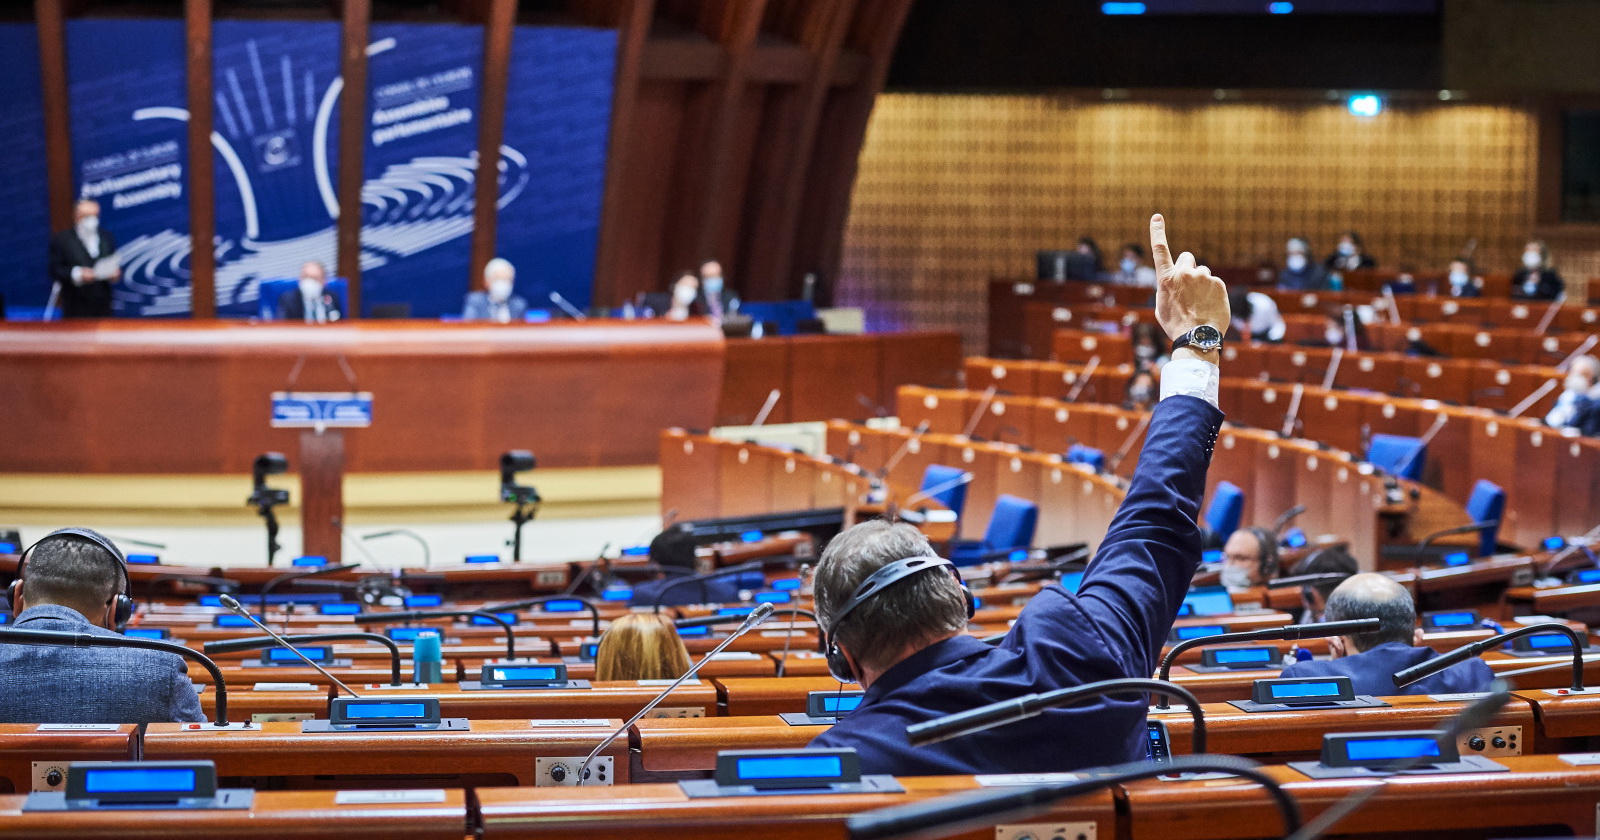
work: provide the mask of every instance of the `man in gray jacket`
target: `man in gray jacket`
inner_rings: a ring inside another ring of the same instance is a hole
[[[0,723],[128,723],[205,721],[197,695],[187,673],[185,660],[173,654],[140,649],[86,648],[0,644]],[[48,535],[32,547],[19,568],[20,582],[12,591],[16,628],[114,636],[118,596],[126,594],[125,560],[106,548],[112,544],[69,531]]]

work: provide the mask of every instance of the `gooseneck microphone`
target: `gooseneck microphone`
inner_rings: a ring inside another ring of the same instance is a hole
[[[1187,689],[1169,682],[1139,678],[1120,678],[1027,695],[995,703],[908,726],[906,732],[909,744],[914,747],[920,747],[983,731],[1034,717],[1048,710],[1072,705],[1105,695],[1131,693],[1153,693],[1173,696],[1184,702],[1189,709],[1194,723],[1192,734],[1192,753],[1200,754],[1206,753],[1206,734],[1204,716],[1197,698]]]
[[[576,321],[583,321],[588,319],[583,312],[578,309],[568,301],[557,291],[551,291],[548,296],[549,300],[557,305],[563,312]]]
[[[227,691],[223,674],[214,661],[198,651],[168,641],[117,636],[104,636],[64,631],[30,630],[11,628],[0,628],[0,643],[72,647],[107,647],[136,648],[170,653],[198,662],[208,671],[216,688],[216,727],[227,728]]]
[[[219,597],[220,602],[231,611],[253,623],[316,670],[353,697],[361,697],[356,692],[330,673],[319,664],[304,655],[305,654],[247,611],[242,606],[237,600],[230,595],[224,594]]]
[[[678,687],[696,674],[703,665],[725,649],[734,641],[755,628],[772,616],[776,610],[771,603],[764,603],[757,606],[734,632],[696,662],[686,671],[650,701],[640,710],[595,746],[578,767],[578,784],[588,777],[588,766],[599,753],[630,727],[667,698]]]
[[[1583,651],[1586,645],[1584,637],[1568,625],[1550,623],[1529,625],[1483,640],[1465,645],[1394,674],[1393,679],[1397,688],[1405,687],[1426,677],[1490,650],[1507,641],[1531,634],[1551,632],[1563,633],[1571,639],[1573,659],[1571,691],[1583,692]]]
[[[1222,772],[1261,784],[1281,813],[1286,832],[1300,831],[1301,815],[1297,804],[1259,763],[1236,756],[1199,756],[1178,756],[1158,764],[1145,760],[1089,771],[1073,781],[969,791],[850,816],[846,821],[847,836],[853,840],[932,840],[960,833],[987,829],[1003,822],[1016,822],[1048,810],[1057,800],[1150,777],[1199,772]]]
[[[496,614],[485,610],[426,610],[377,613],[366,613],[354,616],[353,620],[357,625],[384,623],[408,623],[412,621],[436,618],[479,617],[488,619],[502,627],[506,636],[506,660],[516,660],[515,636],[513,624],[505,620]]]
[[[1275,534],[1281,533],[1283,528],[1291,521],[1302,514],[1306,512],[1307,508],[1304,504],[1298,504],[1281,513],[1274,522],[1270,530]]]
[[[379,644],[388,648],[391,656],[391,685],[398,686],[402,684],[400,650],[394,641],[384,636],[370,633],[337,632],[335,633],[303,634],[275,637],[252,637],[204,643],[203,648],[207,654],[216,654],[261,649],[279,646],[280,641],[296,643],[311,644],[339,641],[364,641]]]
[[[362,535],[360,539],[365,541],[395,536],[405,536],[414,540],[421,546],[423,553],[423,567],[428,568],[431,564],[431,549],[427,541],[420,535],[413,530],[402,528],[395,528]]]
[[[1312,638],[1349,635],[1378,631],[1381,627],[1381,621],[1375,617],[1342,621],[1292,625],[1249,631],[1234,632],[1188,639],[1172,646],[1162,660],[1159,671],[1159,679],[1164,682],[1168,681],[1171,667],[1178,655],[1193,648],[1224,643],[1248,641],[1291,641]],[[1164,697],[1156,707],[1163,710],[1170,706]]]
[[[598,637],[601,633],[600,624],[601,618],[598,608],[590,599],[572,595],[558,595],[534,598],[483,607],[483,611],[494,613],[505,611],[518,611],[551,602],[562,601],[580,601],[591,618],[591,635]]]
[[[1509,701],[1511,696],[1506,683],[1497,679],[1491,684],[1488,695],[1467,707],[1436,735],[1435,741],[1441,745],[1453,743],[1466,731],[1486,726],[1496,713]],[[1363,786],[1320,814],[1308,824],[1288,836],[1287,840],[1315,840],[1384,789],[1385,781],[1381,776],[1376,784]],[[1397,759],[1382,771],[1389,776],[1399,774],[1428,761],[1430,756],[1416,755]]]
[[[359,563],[352,563],[333,566],[324,566],[313,569],[286,573],[270,579],[263,584],[259,594],[258,608],[264,612],[267,608],[267,595],[280,584],[299,579],[323,576],[351,570],[359,567]]]

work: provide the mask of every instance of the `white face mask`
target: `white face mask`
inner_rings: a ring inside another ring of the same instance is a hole
[[[1590,387],[1588,380],[1578,374],[1574,373],[1568,375],[1565,381],[1565,390],[1577,393],[1584,393],[1588,391]]]
[[[490,298],[497,302],[504,302],[508,300],[512,293],[513,287],[513,281],[501,278],[489,281],[487,290]]]
[[[1522,258],[1523,265],[1530,270],[1538,269],[1542,264],[1542,258],[1539,252],[1533,251],[1525,251]]]
[[[1307,257],[1303,254],[1295,253],[1289,255],[1286,259],[1286,265],[1289,270],[1297,273],[1305,270],[1307,263]]]
[[[1135,259],[1129,258],[1125,258],[1121,260],[1120,265],[1121,269],[1124,274],[1133,274],[1138,265]]]
[[[1131,401],[1138,403],[1148,402],[1152,397],[1152,389],[1148,386],[1135,386],[1129,389],[1129,397]]]
[[[314,278],[306,277],[299,278],[298,285],[302,298],[318,298],[322,295],[323,286],[322,282]]]
[[[1353,256],[1356,252],[1354,244],[1350,242],[1340,242],[1337,247],[1337,250],[1340,255],[1346,257]]]
[[[701,283],[702,287],[710,297],[720,294],[723,288],[724,282],[722,276],[712,275],[702,279]]]
[[[1328,328],[1325,332],[1325,341],[1330,346],[1342,346],[1345,342],[1345,337],[1342,329]]]
[[[1252,586],[1249,569],[1241,566],[1225,564],[1220,573],[1220,581],[1224,587],[1231,589],[1246,589]]]
[[[1466,272],[1456,271],[1449,274],[1449,281],[1452,286],[1464,286],[1468,283],[1470,278]]]
[[[79,219],[77,223],[78,228],[84,235],[93,235],[97,233],[99,228],[99,216],[91,215]]]
[[[684,285],[675,287],[673,295],[675,303],[679,305],[686,306],[694,302],[696,295],[696,289],[691,286]]]

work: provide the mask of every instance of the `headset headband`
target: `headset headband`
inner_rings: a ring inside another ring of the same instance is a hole
[[[897,560],[880,568],[858,585],[851,597],[833,618],[828,629],[830,636],[843,620],[852,612],[863,603],[876,595],[884,589],[912,575],[930,568],[943,567],[955,567],[951,561],[935,556],[921,556]]]

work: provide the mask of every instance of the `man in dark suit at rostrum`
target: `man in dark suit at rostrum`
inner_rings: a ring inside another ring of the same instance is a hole
[[[308,261],[302,265],[297,287],[283,292],[278,302],[279,320],[290,322],[299,322],[323,324],[338,321],[343,314],[338,298],[326,289],[326,270],[320,262]]]
[[[171,653],[129,648],[86,648],[0,644],[0,721],[15,723],[106,723],[201,722],[205,720],[183,659]],[[108,539],[87,529],[67,529],[45,536],[29,550],[19,568],[20,581],[11,592],[15,628],[117,637],[113,628],[131,612],[131,602],[119,607],[128,589],[125,560]]]
[[[1374,572],[1354,575],[1338,585],[1328,598],[1324,617],[1328,622],[1377,617],[1382,622],[1378,632],[1329,638],[1331,659],[1297,662],[1282,670],[1283,678],[1349,676],[1357,694],[1379,696],[1468,693],[1486,691],[1495,677],[1486,662],[1474,657],[1402,688],[1396,688],[1392,675],[1438,656],[1432,649],[1420,646],[1422,633],[1417,627],[1414,603],[1406,589],[1389,577]]]
[[[1161,216],[1151,220],[1152,254],[1157,271],[1156,318],[1175,346],[1161,377],[1161,398],[1154,409],[1139,464],[1123,502],[1076,594],[1050,585],[1033,597],[1003,640],[993,647],[964,633],[971,607],[951,566],[933,557],[927,541],[909,525],[872,521],[853,527],[830,542],[813,578],[816,609],[828,637],[829,666],[840,679],[857,679],[866,690],[862,705],[811,743],[820,747],[853,747],[859,751],[862,772],[908,775],[1065,771],[1138,759],[1145,755],[1147,698],[1127,695],[1045,712],[1038,717],[928,746],[909,747],[906,726],[1018,696],[1107,679],[1149,678],[1202,555],[1197,517],[1211,454],[1223,417],[1217,406],[1221,336],[1231,319],[1225,286],[1187,252],[1173,260]]]
[[[50,275],[58,290],[58,299],[62,318],[112,317],[112,284],[121,279],[121,268],[107,265],[97,272],[96,263],[115,254],[116,246],[114,237],[100,226],[100,207],[98,202],[86,199],[76,203],[74,228],[55,233],[50,242]]]

